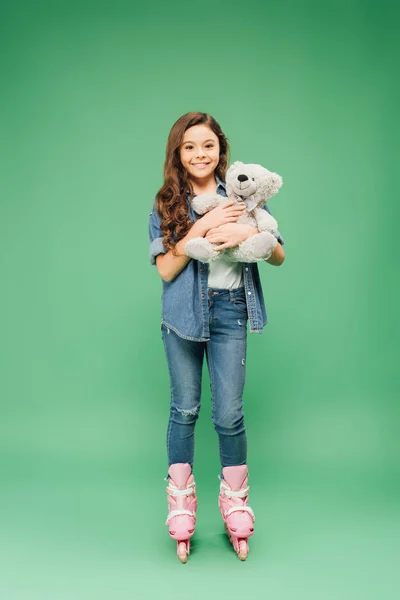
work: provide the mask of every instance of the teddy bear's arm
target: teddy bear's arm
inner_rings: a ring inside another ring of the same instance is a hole
[[[185,251],[188,256],[202,262],[211,262],[215,260],[219,257],[219,253],[214,249],[214,245],[204,238],[200,237],[196,238],[193,238],[188,241],[185,246]]]
[[[233,262],[257,262],[266,260],[270,257],[278,242],[274,235],[266,230],[262,232],[251,236],[245,241],[230,250],[229,255],[229,259]]]
[[[264,210],[259,208],[254,211],[254,216],[257,223],[257,228],[261,231],[268,231],[271,233],[275,233],[278,228],[278,224],[274,217]]]
[[[193,198],[192,203],[193,210],[198,214],[202,215],[209,211],[228,199],[218,194],[201,194]]]

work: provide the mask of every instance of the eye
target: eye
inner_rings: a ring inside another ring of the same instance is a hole
[[[212,148],[214,146],[211,142],[210,144],[207,144],[206,147],[208,147]]]
[[[255,178],[254,177],[250,178],[253,180],[251,181],[255,181]]]
[[[193,148],[191,147],[193,146],[189,145],[184,147],[186,148],[184,149],[189,150]]]

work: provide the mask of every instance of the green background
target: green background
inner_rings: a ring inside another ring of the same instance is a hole
[[[281,600],[398,598],[399,525],[398,298],[397,222],[399,216],[396,165],[398,96],[396,90],[399,9],[389,2],[339,1],[187,3],[81,2],[1,2],[0,24],[2,184],[0,226],[0,395],[0,598],[6,600],[90,600],[144,598],[266,597]],[[260,265],[270,324],[263,335],[250,335],[245,400],[252,506],[256,515],[256,530],[247,562],[238,561],[225,536],[217,505],[219,463],[217,438],[212,426],[207,377],[196,441],[195,471],[199,499],[198,522],[189,563],[180,565],[165,526],[165,433],[168,419],[169,383],[160,334],[161,281],[148,259],[148,214],[161,181],[166,139],[174,120],[191,109],[212,113],[231,141],[232,159],[259,163],[281,174],[285,185],[269,205],[285,240],[286,262],[280,267]]]

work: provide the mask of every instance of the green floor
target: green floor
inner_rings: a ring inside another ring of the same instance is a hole
[[[163,478],[154,473],[138,474],[137,483],[128,477],[112,478],[109,473],[98,473],[86,479],[64,478],[62,482],[48,479],[9,482],[1,487],[0,556],[1,567],[0,598],[7,600],[91,600],[141,598],[188,598],[253,597],[280,599],[357,600],[398,598],[398,579],[400,522],[394,495],[380,493],[367,487],[356,489],[351,478],[346,482],[301,481],[290,473],[252,485],[252,505],[256,514],[256,533],[250,541],[250,553],[246,562],[239,562],[224,532],[216,501],[218,481],[201,470],[197,478],[199,503],[198,522],[191,555],[186,565],[181,565],[175,554],[175,543],[169,539],[164,524],[166,513]]]

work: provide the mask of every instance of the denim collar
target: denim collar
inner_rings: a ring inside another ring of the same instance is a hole
[[[226,191],[226,183],[224,182],[215,174],[215,178],[217,185],[217,189],[216,191],[217,195],[222,189],[225,193]]]
[[[217,194],[226,195],[226,183],[223,181],[215,174],[215,180],[217,184],[216,194],[217,192]],[[187,192],[187,199],[189,200],[190,197],[189,190]],[[196,196],[196,194],[193,195]]]

